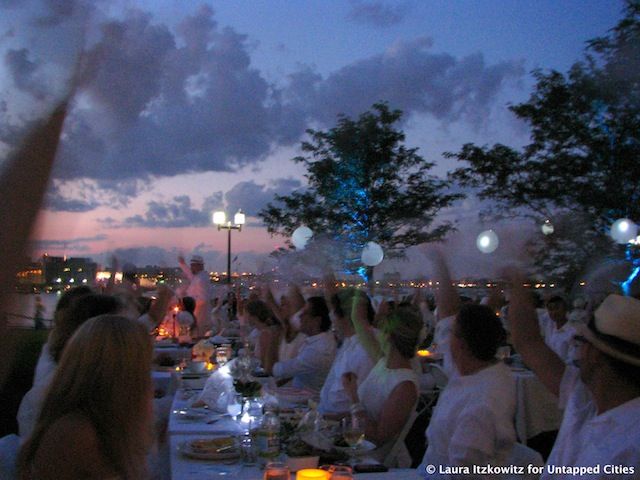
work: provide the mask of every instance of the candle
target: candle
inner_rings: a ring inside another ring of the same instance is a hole
[[[432,353],[428,350],[426,349],[422,349],[417,351],[417,355],[421,357],[429,357],[431,354]]]
[[[320,469],[302,469],[297,472],[296,476],[296,480],[327,480],[331,477],[328,471]]]

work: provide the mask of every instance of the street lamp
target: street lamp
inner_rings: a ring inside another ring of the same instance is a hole
[[[219,232],[222,228],[228,230],[228,247],[227,270],[227,283],[231,285],[231,231],[236,230],[241,231],[242,227],[245,223],[245,214],[239,209],[238,212],[234,215],[234,219],[233,223],[226,220],[226,215],[224,211],[216,211],[213,215],[213,222],[217,227]]]

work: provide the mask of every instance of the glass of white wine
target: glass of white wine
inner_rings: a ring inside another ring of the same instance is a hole
[[[348,415],[341,420],[341,429],[342,435],[345,441],[350,448],[349,453],[349,464],[353,465],[355,461],[355,454],[358,447],[363,441],[365,436],[364,427],[364,421],[356,416],[354,415]]]

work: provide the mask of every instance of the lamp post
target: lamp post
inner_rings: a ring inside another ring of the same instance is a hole
[[[242,227],[245,223],[245,215],[240,209],[234,216],[233,224],[230,220],[227,221],[225,211],[216,211],[213,215],[213,222],[217,227],[219,232],[222,228],[228,230],[228,244],[227,273],[227,282],[229,286],[231,283],[231,231],[236,230],[241,231]]]

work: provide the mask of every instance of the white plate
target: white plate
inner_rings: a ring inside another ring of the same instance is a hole
[[[214,440],[211,437],[182,442],[178,446],[178,451],[183,455],[190,458],[201,460],[209,460],[220,461],[236,459],[240,458],[240,450],[237,445],[234,448],[220,452],[216,452],[215,450],[209,451],[203,451],[193,448],[193,442]]]
[[[179,420],[186,421],[200,421],[205,419],[209,417],[210,412],[204,409],[186,408],[188,409],[182,409],[174,410],[173,413]]]
[[[376,445],[369,441],[365,439],[360,444],[357,448],[353,449],[349,447],[344,447],[334,446],[335,450],[344,453],[348,454],[352,453],[356,455],[374,450],[376,447]]]

